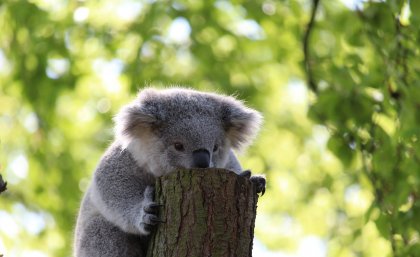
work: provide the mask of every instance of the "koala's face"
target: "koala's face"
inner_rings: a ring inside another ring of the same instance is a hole
[[[123,147],[127,147],[141,167],[145,167],[149,171],[156,175],[162,175],[179,168],[205,168],[209,167],[224,168],[228,160],[231,149],[237,149],[250,142],[258,129],[261,117],[257,111],[245,107],[241,102],[231,97],[183,89],[171,89],[158,91],[151,89],[142,90],[137,99],[123,108],[116,118],[116,124],[117,138],[122,141]]]
[[[162,143],[161,147],[163,148],[161,153],[166,156],[168,166],[172,169],[185,168],[206,168],[211,167],[222,168],[225,166],[228,159],[230,148],[230,144],[222,125],[219,121],[211,117],[194,117],[172,122],[163,127],[158,131],[157,136]]]

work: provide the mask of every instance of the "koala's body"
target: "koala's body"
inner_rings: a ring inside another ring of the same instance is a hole
[[[161,176],[180,168],[226,168],[239,174],[243,171],[233,151],[249,144],[257,132],[261,121],[261,115],[256,111],[246,107],[239,101],[231,97],[179,88],[161,90],[147,89],[141,91],[133,102],[123,108],[116,117],[116,138],[102,158],[95,172],[91,183],[82,202],[76,226],[74,247],[76,257],[99,257],[113,256],[142,257],[146,255],[148,239],[151,227],[159,221],[156,215],[157,204],[153,202],[153,194],[155,177]]]

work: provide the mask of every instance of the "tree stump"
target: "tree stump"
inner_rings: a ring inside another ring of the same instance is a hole
[[[239,176],[231,171],[222,169],[194,169],[192,170],[182,170],[157,179],[155,196],[156,202],[162,204],[159,216],[164,222],[158,226],[150,240],[147,257],[153,257],[234,257],[252,257],[252,246],[258,196],[255,187],[249,179]]]

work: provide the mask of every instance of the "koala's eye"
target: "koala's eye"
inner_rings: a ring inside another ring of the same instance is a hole
[[[180,151],[184,151],[185,150],[183,144],[178,142],[177,142],[173,144],[175,145],[174,146],[175,150]]]
[[[216,152],[219,148],[220,147],[216,144],[215,146],[214,144],[213,152]]]

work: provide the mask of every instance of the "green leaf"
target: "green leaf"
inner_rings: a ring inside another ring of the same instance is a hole
[[[390,232],[390,227],[391,223],[390,221],[390,217],[386,214],[381,213],[377,219],[375,221],[376,226],[381,236],[386,239],[389,239],[391,235]]]

